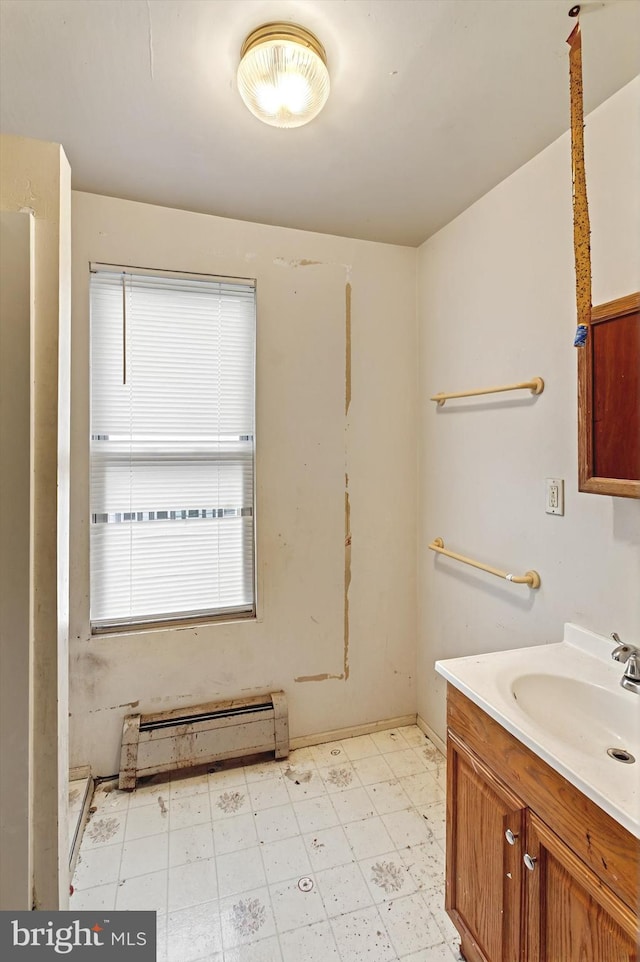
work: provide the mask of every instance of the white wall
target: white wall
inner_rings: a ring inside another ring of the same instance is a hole
[[[81,193],[73,193],[73,281],[71,677],[71,736],[73,765],[90,763],[97,775],[117,772],[123,716],[132,710],[146,712],[281,688],[288,694],[292,737],[301,736],[415,713],[416,537],[415,449],[417,398],[415,295],[416,250],[252,224]],[[258,299],[257,388],[257,496],[259,617],[256,621],[91,638],[88,617],[88,269],[90,261],[257,278]],[[346,559],[345,538],[345,474],[347,478],[352,539],[347,627],[345,621]],[[345,415],[348,285],[351,298],[351,405]]]
[[[572,232],[570,140],[566,134],[425,243],[419,250],[420,430],[418,585],[418,711],[441,737],[445,730],[445,685],[432,669],[436,659],[561,641],[564,622],[571,621],[605,634],[617,630],[623,639],[640,643],[640,502],[577,492],[576,350],[572,345],[576,322]],[[586,165],[592,235],[593,303],[597,304],[640,290],[640,129],[638,122],[640,79],[636,79],[593,112],[586,122]],[[513,586],[426,550],[429,542],[439,535],[450,549],[518,573],[534,567],[543,581],[539,591]],[[440,410],[429,399],[430,394],[525,380],[537,375],[544,377],[546,388],[538,399],[522,393],[449,402]],[[565,516],[556,517],[544,513],[544,478],[565,478]]]
[[[32,839],[33,853],[33,906],[43,910],[65,909],[69,893],[67,806],[68,784],[68,645],[69,435],[70,290],[70,168],[61,145],[2,135],[1,143],[0,209],[8,211],[31,211],[34,216],[34,305],[31,338],[31,369],[23,363],[21,372],[31,389],[31,434],[21,441],[29,445],[33,476],[30,499],[31,551],[30,625],[32,650],[33,770],[32,774],[33,810]],[[12,545],[3,541],[2,550],[12,552]],[[5,771],[3,756],[3,779],[13,777]],[[20,692],[28,702],[29,691]],[[25,643],[16,635],[15,643]]]

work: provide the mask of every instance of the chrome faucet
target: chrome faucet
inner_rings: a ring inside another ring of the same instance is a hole
[[[617,633],[613,632],[611,637],[618,645],[612,650],[611,657],[615,660],[625,664],[625,670],[620,683],[622,687],[633,692],[640,693],[640,651],[637,647],[622,643]]]

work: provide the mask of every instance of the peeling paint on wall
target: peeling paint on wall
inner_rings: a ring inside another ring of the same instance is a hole
[[[137,708],[139,705],[139,700],[136,701],[105,707],[94,709],[89,710],[89,714],[97,713],[107,711],[117,710],[121,708]]]
[[[345,470],[344,512],[345,516],[344,565],[344,625],[343,648],[343,671],[339,674],[322,673],[313,675],[295,677],[294,682],[316,682],[328,680],[348,680],[350,671],[349,662],[349,637],[350,633],[349,614],[349,593],[351,581],[351,549],[352,541],[350,515],[349,476]],[[348,414],[351,400],[351,285],[348,280],[345,289],[345,419]],[[347,423],[345,423],[345,463],[347,459],[346,441]],[[295,266],[307,264],[318,262],[299,261]],[[273,263],[285,263],[281,258]],[[351,268],[347,267],[348,273]]]
[[[152,15],[150,0],[147,0],[148,28],[148,39],[149,61],[149,66],[151,79],[154,80],[154,51],[153,38]]]
[[[324,262],[305,258],[299,259],[287,259],[280,257],[273,259],[274,265],[284,267],[296,268],[319,265],[323,265]]]
[[[340,267],[345,270],[345,274],[346,282],[349,283],[351,278],[352,264],[346,264],[335,261],[321,261],[305,258],[290,258],[278,257],[272,260],[274,265],[281,267],[295,268],[313,266]],[[250,255],[252,258],[257,255]],[[248,254],[246,259],[250,259]]]
[[[322,681],[330,679],[342,679],[343,675],[337,676],[326,673],[317,674],[315,675],[294,677],[294,682],[305,682]]]
[[[350,519],[350,499],[348,489],[348,475],[345,475],[345,565],[344,588],[344,679],[347,680],[349,676],[349,633],[350,629],[349,620],[349,592],[351,581],[351,545],[352,541]]]
[[[351,285],[348,281],[345,287],[345,321],[346,345],[345,368],[345,416],[348,415],[351,399],[351,294],[352,290]]]
[[[345,537],[344,580],[344,648],[343,654],[344,666],[343,670],[345,681],[349,679],[349,636],[350,632],[349,613],[349,593],[351,581],[351,549],[352,541],[350,513],[349,476],[347,470],[348,447],[347,443],[348,431],[348,417],[352,394],[352,328],[351,324],[352,286],[348,279],[345,285]]]

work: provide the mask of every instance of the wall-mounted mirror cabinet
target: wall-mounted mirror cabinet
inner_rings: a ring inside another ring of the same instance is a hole
[[[579,491],[640,499],[640,291],[604,304],[593,307],[591,325],[585,347],[578,350],[578,425]]]

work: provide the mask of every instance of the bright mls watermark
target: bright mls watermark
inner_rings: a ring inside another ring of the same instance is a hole
[[[29,962],[70,956],[73,962],[123,960],[134,962],[156,962],[156,913],[151,911],[73,912],[21,912],[2,911],[0,915],[0,959],[21,960]]]

